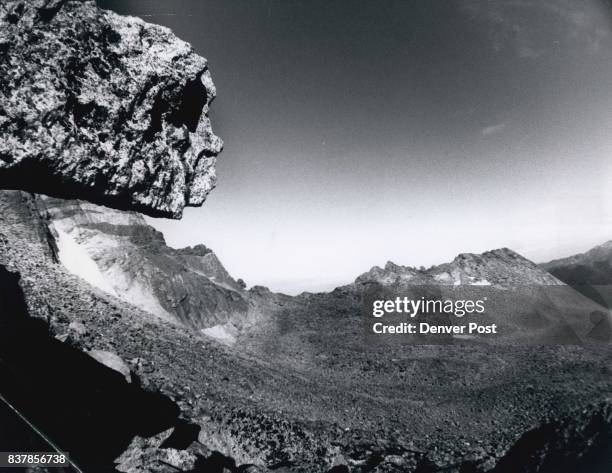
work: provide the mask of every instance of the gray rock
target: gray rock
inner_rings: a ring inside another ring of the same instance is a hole
[[[115,460],[116,468],[118,471],[127,473],[136,472],[149,472],[162,473],[160,472],[190,471],[194,469],[197,457],[193,452],[186,450],[179,450],[171,448],[160,448],[162,444],[171,434],[173,429],[169,429],[157,435],[147,438],[136,436],[125,451]]]
[[[0,188],[17,189],[63,197],[79,198],[116,208],[137,210],[150,215],[180,218],[184,207],[201,205],[215,184],[215,157],[222,149],[222,142],[212,131],[207,112],[216,92],[205,59],[197,55],[189,44],[177,38],[169,29],[99,9],[93,1],[30,0],[0,2]]]
[[[53,337],[61,342],[65,342],[68,340],[69,336],[68,332],[63,334],[58,334]]]
[[[83,323],[75,321],[71,321],[68,327],[68,328],[77,334],[81,336],[86,334],[87,333],[87,329]]]

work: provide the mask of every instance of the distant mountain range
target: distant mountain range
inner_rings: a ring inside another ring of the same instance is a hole
[[[452,262],[434,266],[428,269],[417,269],[412,267],[400,266],[389,261],[384,268],[376,267],[357,278],[357,282],[372,280],[385,284],[396,283],[408,283],[414,285],[464,285],[506,287],[532,284],[545,285],[563,285],[560,280],[539,268],[536,264],[507,248],[503,248],[479,254],[460,254]]]

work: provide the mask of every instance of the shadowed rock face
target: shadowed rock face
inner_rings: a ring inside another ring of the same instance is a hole
[[[150,215],[180,218],[184,207],[201,205],[215,184],[215,157],[222,148],[222,141],[213,133],[208,116],[209,105],[216,93],[205,59],[195,54],[190,45],[177,38],[166,28],[148,24],[136,18],[124,17],[97,8],[94,1],[36,0],[32,1],[5,1],[0,4],[0,187],[88,200],[115,208],[137,210]]]

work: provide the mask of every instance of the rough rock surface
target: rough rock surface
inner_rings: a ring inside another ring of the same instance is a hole
[[[222,142],[212,131],[207,111],[216,91],[205,59],[195,54],[189,44],[177,38],[166,28],[98,9],[93,1],[66,0],[0,1],[0,188],[18,189],[69,198],[80,198],[117,208],[138,210],[149,215],[179,218],[185,206],[200,206],[215,184],[215,157],[222,149]]]
[[[193,471],[197,458],[195,454],[184,450],[180,450],[169,448],[162,448],[164,442],[168,440],[172,434],[172,428],[157,435],[147,438],[136,437],[131,443],[127,450],[119,457],[116,460],[118,471],[126,473],[145,471],[162,471],[170,467],[170,471]]]
[[[119,211],[85,202],[43,197],[37,197],[37,206],[54,238],[57,256],[67,269],[91,284],[123,300],[166,320],[178,322],[188,327],[199,330],[223,324],[244,325],[254,323],[278,297],[264,288],[246,289],[231,277],[212,250],[203,245],[179,249],[168,247],[162,234],[146,223],[143,217],[135,212]]]

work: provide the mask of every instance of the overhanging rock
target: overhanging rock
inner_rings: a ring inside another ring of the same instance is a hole
[[[99,9],[93,1],[55,0],[0,2],[0,188],[17,189],[67,198],[78,198],[120,209],[136,210],[154,216],[180,218],[185,206],[200,206],[215,184],[215,156],[222,150],[222,141],[213,133],[208,115],[209,106],[216,93],[205,59],[195,53],[189,44],[177,38],[169,29]]]

